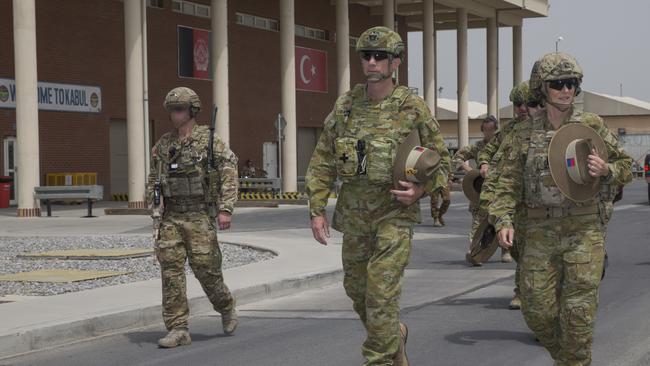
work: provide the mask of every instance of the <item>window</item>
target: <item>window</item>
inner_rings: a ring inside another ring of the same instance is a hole
[[[310,27],[302,25],[295,25],[295,32],[296,36],[319,40],[328,41],[329,39],[329,32],[325,30]]]
[[[186,14],[190,14],[191,15],[195,13],[195,5],[191,3],[187,2],[183,2],[182,5],[182,12]]]
[[[172,10],[179,13],[206,18],[210,18],[211,14],[210,6],[200,4],[189,1],[183,0],[172,0]]]
[[[210,16],[210,7],[204,6],[198,6],[196,9],[196,15],[202,17],[209,18]]]
[[[258,16],[248,14],[240,13],[236,13],[236,22],[237,24],[254,28],[272,31],[279,31],[279,23],[277,20]]]
[[[147,0],[147,4],[149,7],[158,8],[164,8],[163,0]]]

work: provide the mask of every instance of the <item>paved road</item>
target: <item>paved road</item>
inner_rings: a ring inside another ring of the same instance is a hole
[[[513,265],[491,262],[480,268],[469,268],[463,262],[469,218],[467,203],[459,192],[454,192],[454,202],[447,218],[448,226],[441,229],[431,227],[431,220],[425,215],[425,222],[417,227],[411,264],[408,269],[402,304],[404,321],[410,325],[409,356],[413,365],[463,366],[467,365],[532,366],[551,365],[551,360],[533,338],[519,312],[505,309],[512,293]],[[219,318],[213,315],[197,316],[192,319],[191,328],[194,344],[170,350],[157,350],[156,340],[164,334],[164,328],[157,326],[79,343],[0,362],[4,365],[259,365],[359,365],[362,361],[359,350],[364,337],[364,329],[350,310],[350,303],[339,284],[290,296],[251,304],[241,308],[241,325],[235,337],[222,337]],[[601,302],[597,325],[593,366],[650,365],[650,318],[647,314],[650,304],[650,209],[647,202],[647,185],[640,180],[628,187],[609,228],[607,246],[611,261],[607,276],[601,287]],[[279,230],[307,225],[304,208],[283,208],[279,211],[243,212],[237,218],[237,230]],[[317,245],[307,240],[305,245]],[[429,206],[423,205],[424,214]]]

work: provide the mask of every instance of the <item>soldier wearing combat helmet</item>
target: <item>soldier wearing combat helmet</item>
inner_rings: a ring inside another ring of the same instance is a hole
[[[481,189],[479,204],[481,211],[487,213],[489,204],[494,198],[494,188],[499,176],[499,168],[504,147],[508,142],[510,133],[517,124],[534,115],[542,109],[542,102],[531,92],[528,81],[519,84],[513,88],[510,94],[510,100],[513,104],[514,118],[504,124],[497,132],[494,137],[479,154],[478,162],[481,174],[485,179]],[[516,230],[518,234],[510,251],[512,257],[517,263],[517,268],[515,276],[515,283],[514,294],[508,306],[511,310],[518,310],[521,306],[519,284],[519,255],[523,250],[523,239],[522,230]],[[536,62],[531,71],[531,80],[538,80],[539,62]],[[518,209],[514,224],[519,225],[525,218]]]
[[[530,87],[535,96],[544,101],[545,109],[515,126],[504,149],[489,213],[495,225],[500,243],[504,247],[512,247],[515,230],[522,230],[525,249],[520,255],[520,278],[522,312],[528,325],[548,351],[558,366],[590,365],[593,334],[604,255],[604,225],[609,217],[601,202],[612,200],[613,186],[619,187],[631,182],[631,158],[619,147],[617,139],[599,116],[574,109],[575,96],[579,93],[583,75],[582,69],[573,57],[564,53],[550,53],[539,59],[539,77],[535,79],[531,76]],[[522,210],[526,219],[513,227],[515,209]]]
[[[189,310],[186,295],[185,261],[189,260],[189,264],[216,311],[221,313],[223,330],[227,334],[232,334],[237,326],[237,315],[235,309],[235,301],[224,281],[221,267],[222,257],[217,238],[217,225],[221,230],[230,228],[230,220],[237,197],[238,184],[237,177],[237,157],[216,135],[212,135],[208,127],[197,125],[195,118],[201,109],[201,103],[197,94],[189,88],[179,87],[172,90],[166,95],[163,105],[168,112],[174,129],[161,137],[152,150],[152,160],[148,183],[148,196],[150,202],[160,201],[160,206],[164,207],[164,213],[155,238],[156,254],[161,267],[163,295],[163,318],[169,334],[158,341],[160,347],[168,348],[191,343],[188,327]],[[208,156],[209,139],[213,139],[212,158]]]
[[[324,128],[310,162],[306,178],[306,189],[309,196],[312,233],[315,239],[325,245],[329,236],[329,226],[325,210],[334,182],[339,178],[343,182],[334,215],[333,228],[344,234],[342,252],[344,272],[344,288],[367,331],[367,338],[362,347],[365,365],[408,365],[405,348],[407,329],[399,320],[399,299],[403,274],[409,258],[414,224],[420,221],[419,199],[425,194],[430,194],[445,187],[447,183],[449,156],[442,139],[437,121],[433,118],[424,101],[404,86],[397,86],[392,76],[399,66],[404,54],[404,44],[397,33],[385,27],[374,27],[365,31],[360,37],[356,47],[367,82],[356,86],[338,98],[332,111],[325,119]],[[418,152],[426,151],[439,157],[439,168],[415,183],[407,176],[423,173],[419,168],[401,170],[398,162],[409,161],[401,153],[407,141],[419,142],[414,150]],[[407,179],[393,180],[400,176],[393,171],[406,173]]]

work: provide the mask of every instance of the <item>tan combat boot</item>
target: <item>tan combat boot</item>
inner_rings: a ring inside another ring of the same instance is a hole
[[[521,309],[521,301],[518,293],[515,293],[515,294],[511,300],[509,305],[509,309],[513,310],[517,310]]]
[[[238,325],[238,316],[236,311],[234,307],[230,311],[222,313],[222,322],[223,330],[226,335],[233,335]]]
[[[173,348],[178,346],[187,345],[191,344],[191,340],[190,335],[187,328],[173,328],[165,337],[158,340],[158,345],[162,348]]]
[[[513,259],[510,253],[510,250],[502,248],[501,258],[501,262],[505,263],[509,263],[513,262]]]
[[[434,217],[433,220],[433,227],[440,227],[443,225],[441,225],[436,217]]]
[[[396,366],[408,366],[409,364],[408,358],[406,352],[406,345],[408,337],[408,329],[406,325],[400,322],[400,344],[397,352],[395,355],[393,365]]]
[[[438,221],[440,224],[440,226],[444,226],[446,225],[444,220],[443,219],[442,215],[439,215],[438,217]]]

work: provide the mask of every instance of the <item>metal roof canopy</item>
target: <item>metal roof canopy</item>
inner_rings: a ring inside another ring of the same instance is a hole
[[[487,28],[486,18],[497,17],[499,26],[521,26],[524,18],[548,17],[549,0],[434,0],[434,19],[436,30],[455,30],[457,26],[456,8],[465,8],[468,12],[468,28]],[[395,0],[396,6],[396,15],[405,16],[407,25],[410,30],[423,30],[423,7],[422,0]],[[349,4],[359,4],[370,8],[370,15],[383,15],[383,0],[349,0]]]

